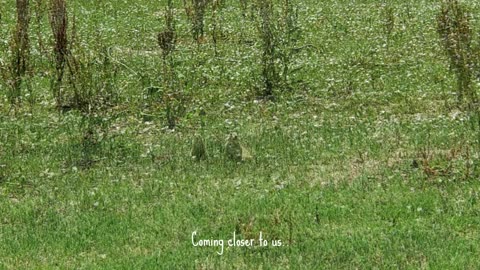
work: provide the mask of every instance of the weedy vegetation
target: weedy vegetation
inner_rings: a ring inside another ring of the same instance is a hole
[[[68,17],[65,0],[52,0],[50,3],[50,24],[53,35],[54,43],[53,51],[55,67],[54,68],[55,72],[52,78],[51,89],[56,102],[58,108],[64,106],[64,95],[62,89],[62,85],[67,64],[69,53],[67,34],[68,30]]]
[[[450,60],[450,68],[456,74],[458,106],[465,107],[470,116],[473,128],[478,134],[478,146],[480,150],[480,110],[478,100],[478,90],[479,76],[478,70],[480,66],[480,41],[479,36],[474,34],[475,30],[472,27],[470,13],[465,5],[456,0],[446,0],[442,2],[440,14],[437,17],[437,30],[440,36],[443,47]]]
[[[18,0],[16,3],[16,24],[11,36],[9,47],[10,51],[8,64],[2,64],[2,70],[3,80],[8,89],[7,94],[11,105],[14,106],[20,101],[23,85],[26,84],[25,76],[29,70],[29,62],[28,60],[30,53],[29,28],[30,22],[29,0]]]
[[[473,47],[473,30],[470,23],[470,15],[464,5],[460,4],[457,0],[448,0],[442,2],[441,11],[437,18],[438,22],[438,32],[441,38],[443,46],[450,60],[450,67],[454,70],[457,77],[457,93],[459,103],[464,101],[464,97],[468,99],[467,102],[471,105],[476,102],[476,91],[472,88],[473,68],[477,61],[475,51]]]
[[[192,36],[194,40],[198,44],[202,43],[204,36],[204,27],[205,15],[207,7],[210,1],[206,0],[183,0],[184,7],[186,14],[189,19],[191,23],[191,30]]]

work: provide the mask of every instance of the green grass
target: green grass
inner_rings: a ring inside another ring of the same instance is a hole
[[[478,162],[477,131],[473,130],[467,113],[456,109],[455,76],[450,71],[435,28],[439,3],[435,1],[390,1],[385,6],[375,1],[303,1],[299,8],[299,22],[303,33],[299,45],[309,45],[295,56],[292,66],[302,68],[291,75],[292,91],[277,91],[275,102],[255,100],[261,85],[261,47],[254,20],[243,21],[238,1],[230,1],[218,14],[222,33],[216,58],[210,36],[211,14],[206,15],[206,41],[198,47],[191,37],[190,25],[180,4],[175,9],[178,41],[174,54],[177,86],[184,96],[185,112],[178,117],[175,131],[166,128],[163,71],[161,52],[156,42],[156,34],[163,29],[164,1],[69,1],[69,12],[75,12],[77,29],[83,52],[92,62],[92,69],[101,68],[102,48],[108,48],[110,61],[117,72],[114,82],[114,104],[88,115],[75,111],[57,112],[49,87],[52,70],[50,55],[42,56],[39,52],[35,30],[31,32],[33,102],[29,103],[24,89],[24,102],[14,111],[8,103],[5,83],[0,86],[0,269],[86,268],[205,269],[277,269],[386,268],[477,269],[480,250],[480,185],[475,167]],[[229,240],[235,232],[240,239],[257,238],[261,231],[265,240],[282,240],[282,247],[225,248],[223,256],[218,255],[219,247],[193,247],[190,237],[195,230],[200,238]],[[8,62],[8,42],[15,18],[14,3],[0,0],[0,63]],[[239,164],[225,160],[223,152],[226,136],[234,131],[255,158]],[[194,133],[203,134],[209,159],[197,163],[189,157]],[[394,10],[395,24],[389,38],[385,32],[385,11],[388,6]],[[42,21],[40,36],[50,42],[50,30],[46,16]],[[466,1],[476,19],[480,7],[472,1]],[[147,93],[150,86],[158,87],[158,94]],[[90,128],[92,138],[85,139]],[[411,166],[415,159],[420,167]]]

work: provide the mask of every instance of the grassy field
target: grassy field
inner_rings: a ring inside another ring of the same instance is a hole
[[[0,269],[386,269],[480,269],[480,201],[478,126],[472,113],[457,103],[457,81],[436,30],[441,1],[291,1],[297,11],[291,36],[282,35],[282,1],[275,1],[273,17],[278,52],[289,55],[287,75],[279,58],[273,62],[280,76],[271,97],[261,99],[265,80],[262,63],[265,54],[261,13],[253,1],[226,0],[213,12],[212,5],[206,6],[203,37],[192,39],[192,23],[182,1],[174,1],[172,11],[176,35],[175,49],[167,57],[157,43],[157,34],[165,30],[166,1],[71,1],[67,3],[72,71],[67,68],[61,89],[66,96],[60,105],[52,92],[56,68],[47,1],[30,1],[30,55],[16,101],[12,103],[9,66],[14,58],[11,48],[16,19],[15,1],[0,0],[0,64],[3,77],[0,87]],[[239,163],[225,157],[226,136],[234,132],[252,157]],[[204,138],[207,158],[198,162],[191,158],[194,135]],[[480,6],[473,1],[463,2],[472,15],[471,26],[478,34]],[[254,241],[254,247],[240,247],[227,245],[234,238]],[[200,240],[224,240],[223,255],[220,246],[198,246]],[[260,233],[269,246],[260,246]],[[480,85],[476,79],[472,83],[475,92]],[[82,103],[74,103],[76,90]]]

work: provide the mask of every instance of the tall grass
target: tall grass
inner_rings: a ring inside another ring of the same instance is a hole
[[[262,43],[262,78],[264,86],[262,95],[265,97],[273,97],[274,91],[279,77],[275,63],[276,53],[277,46],[275,36],[274,30],[275,25],[273,21],[274,19],[273,2],[270,0],[261,0],[257,2],[259,9],[260,19],[259,32]]]
[[[165,27],[164,31],[160,32],[157,37],[158,44],[162,50],[163,61],[166,61],[168,56],[174,51],[175,47],[176,37],[175,28],[175,24],[173,12],[173,5],[172,0],[168,0],[166,9],[165,14]]]
[[[94,111],[99,111],[111,105],[115,102],[116,88],[115,84],[117,71],[116,66],[112,63],[110,55],[110,50],[101,43],[98,47],[102,50],[94,51],[87,51],[81,46],[77,31],[75,14],[72,15],[71,26],[69,28],[69,18],[65,0],[51,0],[50,5],[50,25],[52,30],[54,43],[53,49],[54,63],[54,75],[51,82],[51,87],[56,103],[58,109],[63,110],[77,109],[88,114]]]
[[[477,97],[476,92],[472,86],[473,73],[472,69],[478,59],[472,43],[474,38],[474,34],[470,21],[471,19],[466,7],[456,0],[444,0],[441,6],[441,10],[437,17],[437,30],[440,36],[442,44],[450,61],[450,67],[455,72],[457,79],[457,95],[459,104],[463,102],[465,98],[470,107],[477,102]]]
[[[294,55],[301,50],[297,46],[301,33],[298,23],[298,11],[292,0],[281,0],[280,12],[276,12],[275,2],[270,0],[265,1],[257,1],[256,5],[259,11],[259,16],[258,31],[262,46],[261,48],[262,54],[262,69],[263,91],[262,95],[265,97],[273,97],[275,88],[290,89],[290,80],[289,76],[292,72],[291,66]]]
[[[282,12],[280,20],[281,27],[280,28],[280,44],[279,57],[281,61],[282,67],[282,77],[284,86],[288,88],[290,83],[289,79],[289,75],[291,75],[292,69],[291,71],[292,57],[300,50],[296,47],[301,35],[301,32],[298,23],[298,9],[294,3],[292,3],[292,0],[283,0],[282,5]]]
[[[475,74],[480,66],[480,48],[474,44],[479,42],[478,35],[475,35],[476,31],[472,28],[471,16],[466,6],[457,0],[443,0],[440,11],[437,17],[437,31],[439,35],[444,49],[450,61],[450,68],[455,73],[457,82],[457,101],[460,108],[465,110],[469,113],[471,126],[477,132],[477,142],[478,150],[480,150],[480,111],[476,86],[474,83],[475,78]],[[475,166],[475,172],[478,173],[478,166]]]

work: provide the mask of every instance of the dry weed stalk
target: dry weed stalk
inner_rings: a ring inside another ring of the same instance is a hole
[[[283,83],[287,86],[289,83],[289,76],[291,72],[291,63],[295,53],[298,52],[297,43],[300,38],[301,33],[298,24],[298,11],[291,2],[290,0],[283,0],[282,11],[281,26],[281,35],[280,40],[282,45],[280,50],[279,57],[282,63],[282,71]]]
[[[51,0],[50,13],[50,23],[53,34],[54,40],[54,46],[53,51],[55,59],[55,77],[52,86],[53,94],[57,102],[57,106],[61,107],[63,100],[63,95],[61,90],[62,84],[63,79],[67,62],[67,58],[69,53],[68,46],[67,32],[68,26],[68,18],[65,0]]]
[[[192,25],[192,35],[194,40],[199,44],[202,40],[204,36],[204,19],[206,8],[210,0],[191,0],[189,4],[187,0],[183,0],[184,9],[187,16],[190,20]]]
[[[159,33],[157,38],[158,44],[162,50],[163,64],[163,73],[165,85],[165,89],[169,89],[173,88],[174,76],[174,68],[173,53],[175,49],[176,39],[175,24],[173,10],[173,5],[171,0],[169,0],[166,8],[165,15],[165,30]]]
[[[162,49],[163,65],[163,75],[162,73],[164,88],[167,92],[163,97],[165,104],[165,112],[166,122],[169,129],[174,129],[176,125],[176,119],[179,113],[177,106],[182,101],[179,92],[174,91],[177,89],[176,85],[176,80],[174,60],[174,53],[176,42],[176,36],[175,23],[173,11],[174,10],[172,0],[168,0],[165,15],[165,30],[159,33],[157,37],[158,45]],[[184,2],[188,17],[190,16],[188,7],[185,1]]]
[[[166,26],[164,31],[160,32],[157,37],[158,44],[162,50],[162,55],[165,62],[166,58],[174,51],[175,47],[176,40],[175,25],[173,11],[173,5],[171,0],[169,0],[167,6],[165,14],[165,22]]]
[[[30,52],[29,35],[28,33],[30,20],[29,5],[29,0],[16,0],[17,19],[16,26],[12,38],[10,42],[11,60],[9,67],[8,83],[10,87],[9,98],[12,105],[16,104],[18,102],[21,95],[21,86],[28,69],[29,56]]]
[[[278,78],[278,74],[275,66],[276,50],[276,42],[275,38],[274,29],[275,25],[272,21],[274,13],[273,12],[273,4],[271,0],[259,0],[258,2],[261,20],[259,30],[262,41],[262,77],[264,85],[263,97],[272,97],[275,86]]]
[[[37,38],[38,42],[38,46],[40,53],[42,56],[47,55],[47,51],[42,34],[42,30],[43,22],[42,22],[46,12],[46,6],[44,2],[44,0],[34,0],[34,11],[35,15],[36,33]]]

